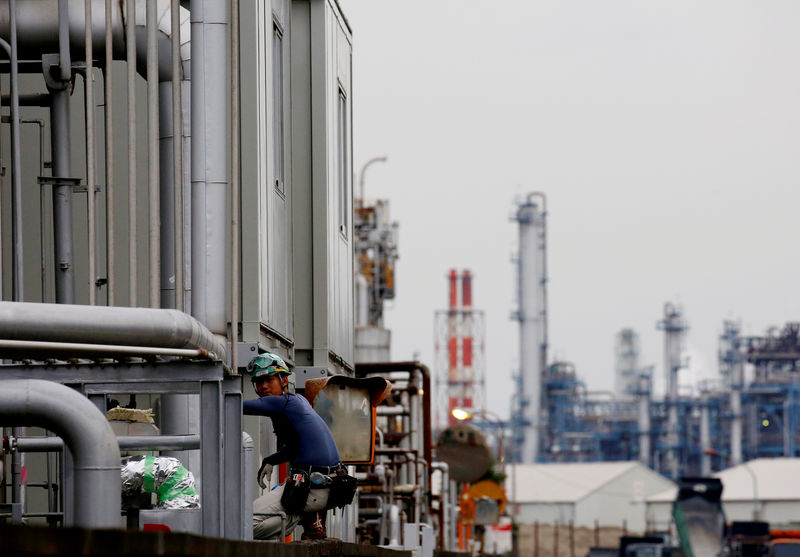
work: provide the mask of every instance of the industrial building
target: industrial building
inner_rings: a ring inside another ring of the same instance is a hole
[[[797,513],[797,509],[800,502],[800,489],[797,485],[796,479],[800,473],[800,458],[759,458],[724,470],[713,475],[723,483],[722,504],[727,521],[748,521],[757,520],[769,522],[771,529],[794,530],[800,527],[800,519]],[[672,506],[677,494],[677,488],[673,487],[647,497],[646,503],[646,514],[649,531],[667,531],[672,520]]]
[[[352,143],[352,31],[336,0],[190,0],[10,0],[0,3],[0,44],[8,54],[0,66],[4,134],[0,147],[3,168],[0,204],[0,424],[6,437],[0,462],[0,522],[107,528],[162,524],[177,530],[232,540],[252,539],[252,500],[262,493],[255,482],[255,464],[276,450],[276,439],[268,420],[242,416],[242,399],[257,396],[242,375],[248,360],[263,350],[281,355],[293,371],[291,388],[302,394],[308,381],[337,377],[335,388],[357,398],[359,416],[366,416],[367,431],[331,427],[344,455],[353,436],[375,451],[345,459],[365,495],[336,513],[328,513],[327,534],[348,542],[360,540],[432,551],[434,536],[442,549],[449,548],[455,505],[446,467],[433,462],[430,447],[430,376],[421,362],[389,363],[389,333],[383,326],[382,303],[393,296],[398,225],[389,221],[387,202],[354,201]],[[199,508],[172,510],[120,499],[120,457],[131,452],[178,459],[196,481]],[[149,417],[155,422],[111,428],[105,412],[113,406]],[[436,497],[425,498],[433,471],[439,473],[441,489]],[[379,396],[353,382],[366,378],[366,385],[394,385]]]
[[[674,483],[634,460],[629,462],[564,463],[560,464],[513,464],[505,468],[510,477],[507,482],[510,504],[516,507],[515,520],[524,524],[534,523],[570,525],[577,527],[614,526],[640,533],[645,532],[645,502],[648,497],[672,489],[674,498]]]

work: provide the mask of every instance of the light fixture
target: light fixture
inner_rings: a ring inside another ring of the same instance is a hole
[[[451,410],[451,414],[456,420],[463,421],[471,419],[473,416],[473,414],[467,410],[462,408],[455,408]]]

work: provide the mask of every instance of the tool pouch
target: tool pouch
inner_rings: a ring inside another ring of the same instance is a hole
[[[352,502],[356,491],[356,480],[353,476],[346,475],[335,475],[331,477],[331,480],[327,509],[342,508]]]
[[[287,514],[298,515],[303,514],[310,491],[310,482],[305,478],[297,476],[286,481],[284,485],[284,490],[281,499],[281,503]]]

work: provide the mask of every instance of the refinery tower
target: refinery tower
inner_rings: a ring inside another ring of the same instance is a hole
[[[515,451],[515,461],[526,463],[536,462],[539,452],[539,434],[542,423],[540,407],[541,383],[547,360],[547,278],[546,255],[546,199],[544,193],[534,192],[518,203],[514,218],[519,225],[519,242],[517,296],[519,309],[512,315],[519,323],[519,363],[518,388],[512,422]]]

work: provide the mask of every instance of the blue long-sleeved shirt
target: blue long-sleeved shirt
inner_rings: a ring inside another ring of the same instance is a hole
[[[278,396],[267,396],[254,400],[243,401],[243,410],[245,415],[259,415],[271,418],[281,449],[266,458],[267,462],[272,465],[288,462],[299,464],[322,466],[336,466],[341,460],[329,428],[304,397],[291,393]]]

